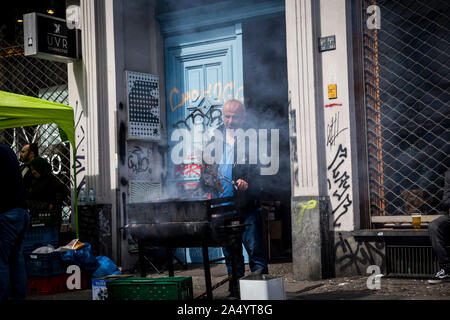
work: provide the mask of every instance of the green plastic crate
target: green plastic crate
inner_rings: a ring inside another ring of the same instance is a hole
[[[112,280],[106,283],[108,294],[108,300],[189,300],[193,299],[193,292],[192,277],[171,277],[149,278],[131,277],[129,278]]]

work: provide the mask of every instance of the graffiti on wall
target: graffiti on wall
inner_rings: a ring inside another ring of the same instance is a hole
[[[58,175],[61,173],[65,173],[67,172],[63,172],[63,166],[62,159],[60,155],[56,153],[52,153],[54,154],[43,154],[42,157],[48,161],[52,168],[52,172],[54,175]]]
[[[340,129],[340,114],[338,111],[331,119],[330,123],[328,124],[327,125],[327,132],[326,130],[327,138],[327,146],[334,146],[336,142],[337,137],[343,132],[348,129],[348,127]]]
[[[177,178],[183,177],[192,178],[200,178],[201,174],[201,168],[200,164],[194,163],[192,164],[185,164],[175,165],[174,168],[174,173],[173,177],[176,179]]]
[[[75,112],[75,117],[76,121],[75,126],[76,142],[76,159],[75,168],[77,185],[76,187],[78,193],[86,184],[86,157],[85,134],[85,120],[84,113],[81,106],[80,107],[78,101],[76,101]]]
[[[350,192],[350,185],[349,183],[350,177],[348,173],[344,168],[348,156],[347,152],[347,148],[345,148],[340,144],[333,160],[327,168],[329,174],[327,178],[329,194],[331,193],[332,211],[334,219],[334,226],[337,227],[341,226],[339,219],[348,212],[352,202]]]
[[[200,90],[194,89],[190,91],[182,92],[176,87],[172,88],[169,94],[169,105],[172,112],[183,106],[187,104],[195,103],[199,99],[209,96],[219,103],[223,103],[228,100],[233,99],[244,100],[243,95],[243,86],[236,87],[234,81],[232,81],[223,85],[222,86],[222,82],[216,82],[215,84],[209,83],[208,85],[208,89],[203,88]],[[236,89],[235,95],[233,97],[233,90]],[[181,101],[177,104],[176,101]]]
[[[293,182],[296,188],[299,186],[299,179],[298,175],[299,173],[299,169],[297,149],[297,140],[296,133],[297,135],[296,122],[296,114],[295,110],[291,106],[291,91],[289,91],[289,100],[288,105],[290,120],[290,143],[291,166],[293,173],[294,180]]]
[[[173,125],[173,129],[185,129],[190,132],[194,132],[194,130],[200,130],[200,132],[207,132],[208,130],[220,127],[223,123],[222,105],[218,103],[208,96],[201,98],[198,104],[187,108],[189,115],[184,119],[177,122]],[[194,139],[191,143],[193,143],[191,151],[186,154],[182,164],[173,164],[171,167],[170,175],[173,180],[175,189],[174,191],[179,195],[193,194],[195,192],[200,191],[200,185],[199,181],[201,174],[200,160],[195,152],[197,143],[203,143]]]
[[[140,146],[134,146],[130,152],[128,156],[128,168],[132,174],[137,175],[143,173],[147,173],[151,174],[152,168],[151,170],[150,163],[151,153],[151,149],[145,149]]]
[[[301,202],[297,203],[297,205],[299,208],[298,212],[297,213],[297,220],[298,226],[301,226],[302,219],[304,214],[306,210],[308,210],[316,208],[317,204],[317,201],[315,200],[310,200],[306,202]]]
[[[124,137],[119,148],[124,148],[124,158],[125,172],[127,172],[127,178],[123,181],[122,185],[127,186],[127,203],[147,202],[161,197],[161,178],[163,170],[162,157],[157,143],[139,140],[132,140],[126,141]]]
[[[340,233],[339,235],[339,240],[335,245],[336,265],[342,273],[343,272],[354,268],[358,274],[364,274],[364,273],[368,265],[379,265],[382,271],[385,267],[385,252],[384,254],[385,244],[383,241],[370,242],[364,241],[357,241],[350,243],[349,239],[344,239]]]
[[[155,147],[153,143],[149,143],[134,141],[128,141],[127,150],[127,158],[128,176],[129,180],[140,181],[160,182],[161,164],[160,158],[158,152],[154,150]]]
[[[189,131],[193,130],[194,125],[201,125],[203,130],[205,130],[208,128],[217,128],[223,124],[223,119],[221,105],[209,105],[208,109],[203,106],[192,108],[190,114],[183,120],[176,122],[173,126],[173,128],[178,129],[186,129]]]
[[[335,103],[324,107],[328,109],[327,113],[332,117],[326,117],[329,119],[326,127],[326,131],[327,161],[327,179],[328,193],[332,207],[333,226],[338,228],[342,226],[343,219],[347,213],[351,211],[352,202],[353,203],[351,190],[351,170],[349,169],[350,161],[349,159],[350,151],[347,144],[345,132],[348,132],[349,128],[342,124],[341,113],[334,108],[342,106],[340,103]]]

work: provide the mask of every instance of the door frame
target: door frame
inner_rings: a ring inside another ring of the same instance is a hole
[[[231,0],[229,1],[224,1],[209,5],[204,5],[188,9],[179,10],[158,15],[156,17],[160,24],[160,29],[163,36],[166,37],[184,33],[206,29],[216,28],[222,25],[228,25],[242,22],[248,19],[274,16],[284,14],[285,10],[285,0],[268,0],[264,1],[256,0]]]

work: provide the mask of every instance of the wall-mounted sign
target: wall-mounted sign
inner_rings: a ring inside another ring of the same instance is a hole
[[[336,49],[336,42],[335,35],[330,36],[324,37],[319,38],[319,52],[327,51]]]
[[[134,139],[152,141],[159,141],[161,138],[160,115],[159,84],[159,76],[155,75],[137,72],[126,71],[127,92],[128,114],[128,122],[129,126],[128,137],[130,139]]]
[[[337,97],[337,85],[335,84],[331,84],[329,85],[328,86],[328,99],[336,99]]]
[[[73,28],[69,29],[67,25],[66,20],[34,12],[30,13],[24,15],[24,46],[25,56],[31,56],[44,59],[62,62],[70,62],[81,58],[81,31]]]

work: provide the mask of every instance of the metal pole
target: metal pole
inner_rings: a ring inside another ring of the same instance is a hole
[[[212,292],[211,278],[210,269],[209,255],[208,251],[208,247],[206,242],[202,242],[202,251],[204,268],[205,278],[206,290],[207,294],[207,298],[211,300],[213,299]]]
[[[146,268],[145,264],[144,245],[144,241],[142,240],[138,240],[138,252],[140,268],[140,273],[141,277],[146,277]]]
[[[238,285],[236,269],[236,252],[233,252],[232,251],[231,258],[232,275],[232,279],[231,280],[233,292],[232,293],[234,298],[239,298],[238,295]],[[242,246],[240,246],[239,249],[242,250]],[[233,251],[236,249],[234,248],[233,248]]]
[[[76,238],[79,239],[79,235],[78,218],[78,198],[77,181],[76,174],[77,176],[76,167],[76,150],[75,146],[72,146],[73,150],[73,156],[74,160],[73,161],[74,181],[74,206],[75,222],[75,226]]]
[[[169,277],[174,277],[174,267],[172,253],[172,248],[170,247],[168,247],[166,248],[168,264]]]

